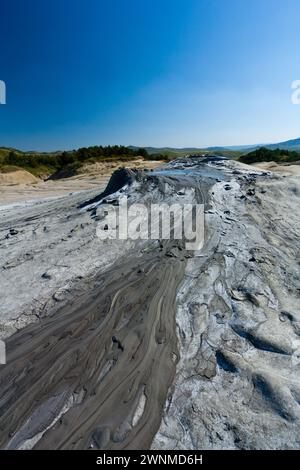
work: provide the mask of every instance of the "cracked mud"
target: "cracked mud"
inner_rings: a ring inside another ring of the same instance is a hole
[[[1,308],[1,329],[7,350],[7,365],[0,365],[0,448],[73,449],[173,449],[299,448],[300,392],[300,337],[299,209],[300,189],[299,178],[279,176],[227,160],[189,157],[177,160],[153,172],[128,172],[124,181],[120,172],[104,192],[94,190],[50,201],[37,201],[24,207],[12,206],[0,212]],[[101,198],[116,200],[125,193],[132,202],[205,203],[205,245],[199,252],[187,252],[179,240],[114,240],[100,241],[96,236],[96,223],[104,217]]]

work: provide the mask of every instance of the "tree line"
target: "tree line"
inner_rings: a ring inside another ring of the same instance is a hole
[[[123,146],[93,146],[91,147],[83,147],[76,150],[51,153],[40,153],[12,151],[1,157],[0,162],[1,166],[15,166],[30,170],[47,169],[51,172],[62,170],[69,166],[81,166],[84,162],[88,162],[92,163],[97,161],[128,160],[134,159],[140,157],[147,159],[151,158],[146,149],[142,148],[134,149]]]

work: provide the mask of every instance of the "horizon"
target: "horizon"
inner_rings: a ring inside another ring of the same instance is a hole
[[[92,144],[85,146],[69,148],[55,148],[47,150],[42,149],[38,148],[27,148],[27,149],[11,146],[13,145],[3,145],[2,146],[0,142],[0,148],[4,149],[8,149],[17,150],[24,152],[50,153],[61,152],[65,151],[68,152],[84,147],[104,146],[121,146],[128,147],[145,148],[166,149],[183,150],[187,148],[197,149],[204,150],[215,147],[223,148],[242,147],[248,148],[253,147],[261,147],[271,145],[279,145],[284,142],[287,142],[300,139],[300,137],[293,137],[285,139],[280,142],[268,142],[260,143],[242,144],[220,145],[198,146],[200,145],[185,145],[181,147],[175,147],[168,145],[157,146],[153,145],[140,145],[130,144],[126,145],[121,143],[113,143],[104,144],[100,143]]]
[[[43,464],[39,450],[46,450],[49,465],[77,462],[128,467],[138,464],[203,465],[220,461],[261,463],[261,450],[276,460],[281,451],[300,450],[300,268],[300,69],[298,60],[300,0],[51,0],[13,0],[1,3],[0,54],[0,295],[0,452],[0,464],[23,464],[25,460]]]
[[[112,5],[94,0],[75,0],[70,8],[68,2],[55,0],[49,6],[34,0],[24,3],[19,0],[1,7],[5,23],[0,33],[0,53],[2,60],[0,78],[6,85],[6,104],[0,106],[0,145],[29,151],[39,149],[44,152],[100,145],[119,145],[143,147],[198,148],[261,145],[256,142],[275,143],[293,139],[293,135],[299,135],[300,119],[300,107],[292,103],[292,84],[299,78],[297,60],[297,46],[300,38],[297,22],[300,6],[296,0],[288,0],[283,6],[280,0],[246,1],[230,0],[225,3],[220,0],[178,0],[161,2],[154,0],[148,5],[141,5],[138,0],[118,0]]]

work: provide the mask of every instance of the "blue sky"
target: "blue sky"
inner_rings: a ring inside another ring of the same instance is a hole
[[[274,142],[300,136],[300,107],[291,103],[291,82],[300,78],[300,0],[167,0],[21,0],[11,0],[0,3],[1,26],[0,31],[0,79],[7,83],[7,105],[0,105],[0,146],[10,146],[26,149],[51,150],[101,144],[125,144],[184,147],[191,146],[226,145]]]

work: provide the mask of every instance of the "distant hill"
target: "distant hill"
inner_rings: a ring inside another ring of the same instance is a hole
[[[279,144],[272,144],[265,146],[270,149],[275,149],[279,148],[280,149],[284,149],[293,151],[300,151],[300,138],[295,138],[297,139],[294,139],[278,143]]]
[[[279,149],[286,150],[296,151],[300,151],[300,138],[295,138],[297,139],[293,139],[273,144],[262,144],[248,145],[236,146],[214,147],[209,147],[205,150],[216,151],[222,151],[226,150],[241,151],[245,153],[248,152],[253,151],[260,148],[267,148],[271,150]]]
[[[250,150],[249,151],[262,146],[262,144],[258,144],[256,145],[245,145],[237,146],[239,145],[229,146],[221,146],[199,147],[185,147],[181,148],[171,147],[143,147],[151,154],[162,153],[169,154],[167,153],[185,154],[183,155],[194,153],[220,152],[233,151],[241,151],[246,152],[244,151]],[[131,145],[127,147],[134,150],[135,150],[139,147]]]
[[[22,153],[22,152],[16,149],[12,148],[4,147],[0,147],[0,157],[2,156],[4,157],[10,153],[11,152],[20,153],[18,154]]]
[[[92,147],[86,147],[71,151],[49,152],[39,152],[31,151],[25,152],[10,148],[0,148],[0,172],[1,174],[19,170],[25,170],[34,175],[44,179],[48,177],[56,175],[57,178],[71,176],[77,172],[83,165],[87,165],[99,162],[124,162],[124,165],[128,161],[140,158],[147,160],[152,159],[145,149],[141,148],[134,150],[124,146],[94,146]],[[158,159],[158,153],[154,156]]]
[[[278,149],[282,149],[300,151],[300,137],[295,139],[289,140],[273,144],[263,143],[247,145],[218,146],[202,147],[186,147],[182,148],[166,147],[145,147],[149,154],[170,154],[185,155],[189,153],[202,153],[213,152],[217,153],[230,152],[240,152],[245,153],[253,151],[262,147],[267,148],[273,150]],[[139,147],[133,146],[128,147],[132,149],[136,149]]]
[[[9,147],[0,147],[0,156],[3,157],[8,155],[12,152],[13,152],[19,155],[58,155],[63,152],[59,151],[47,152],[33,151],[23,151],[15,148]]]
[[[0,172],[3,173],[17,168],[25,170],[36,176],[45,178],[51,175],[70,175],[75,172],[84,164],[91,164],[100,161],[126,161],[140,157],[146,160],[160,160],[169,161],[176,158],[190,154],[207,155],[218,155],[233,159],[240,159],[245,162],[267,161],[271,159],[275,161],[294,161],[300,158],[297,152],[300,151],[300,138],[274,144],[268,144],[263,146],[264,150],[261,152],[262,145],[236,146],[218,146],[202,148],[192,147],[177,148],[169,147],[148,147],[142,148],[135,146],[100,146],[86,147],[75,150],[50,152],[22,151],[14,148],[4,147],[0,147]],[[274,155],[271,151],[275,151]]]
[[[264,147],[260,148],[255,150],[249,153],[242,155],[238,160],[242,162],[248,164],[275,161],[273,162],[285,163],[300,162],[300,153],[294,150],[289,150],[277,148],[276,149],[272,149]]]
[[[287,150],[296,151],[300,150],[300,138],[296,138],[298,139],[294,139],[273,144],[266,144],[244,145],[239,146],[237,145],[232,146],[216,147],[208,147],[203,150],[213,151],[217,152],[222,151],[239,151],[244,153],[253,151],[262,147],[267,148],[272,150],[279,149]]]
[[[236,149],[225,147],[206,147],[208,148],[190,147],[177,148],[169,147],[144,147],[150,156],[154,157],[156,156],[161,158],[162,157],[176,158],[182,156],[190,154],[204,154],[208,155],[215,154],[226,156],[229,158],[237,158],[243,153]],[[131,146],[133,145],[127,147],[135,152],[139,148],[136,146]]]

